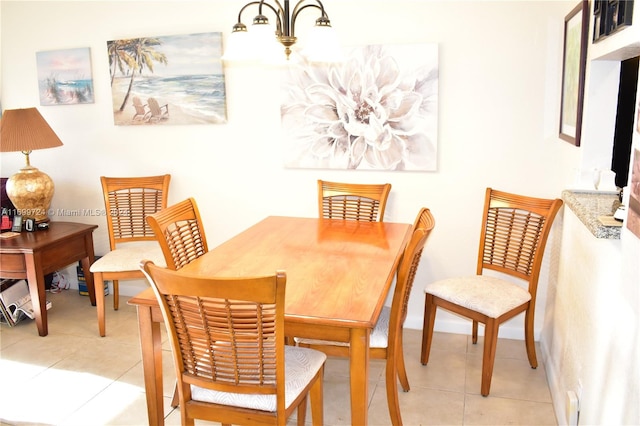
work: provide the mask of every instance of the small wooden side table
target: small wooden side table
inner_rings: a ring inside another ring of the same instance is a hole
[[[94,250],[92,232],[99,226],[69,222],[49,222],[49,229],[32,232],[23,232],[16,236],[8,238],[0,238],[0,277],[9,278],[27,279],[35,314],[37,328],[40,336],[46,336],[48,332],[45,283],[44,276],[78,261],[81,261],[88,289],[91,304],[96,306],[95,289],[92,275],[89,269],[94,260]]]

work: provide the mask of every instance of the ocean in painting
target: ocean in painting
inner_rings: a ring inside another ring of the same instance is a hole
[[[161,105],[169,103],[169,119],[167,124],[214,123],[226,123],[226,115],[225,81],[223,75],[208,74],[208,75],[152,76],[136,76],[128,103],[123,111],[134,113],[132,102],[133,96],[138,96],[145,105],[149,97],[155,97]],[[113,98],[115,112],[120,108],[130,81],[130,77],[120,77],[115,80],[113,92],[120,95]],[[172,115],[176,112],[180,112],[180,118],[172,120]],[[129,124],[121,121],[117,124]],[[127,113],[125,117],[131,117]]]
[[[39,88],[40,102],[42,106],[51,105],[77,104],[86,103],[94,103],[93,83],[92,79],[61,80],[52,77],[43,80],[39,80]]]

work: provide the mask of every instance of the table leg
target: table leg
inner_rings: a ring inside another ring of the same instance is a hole
[[[370,329],[356,328],[351,330],[350,343],[350,385],[352,425],[368,425],[368,397],[369,355],[369,347]]]
[[[94,252],[92,234],[88,233],[85,237],[85,251],[87,256],[81,259],[81,263],[89,295],[91,305],[94,306],[96,305],[96,298],[95,287],[92,273],[90,271],[90,265],[95,261]]]
[[[160,323],[152,321],[152,307],[142,306],[137,307],[143,367],[149,426],[164,425],[163,390],[162,367],[162,348],[160,328]]]
[[[25,253],[25,259],[27,279],[37,327],[39,335],[45,337],[48,333],[48,326],[46,304],[45,284],[44,275],[42,271],[41,258],[41,254],[39,251],[34,253]]]

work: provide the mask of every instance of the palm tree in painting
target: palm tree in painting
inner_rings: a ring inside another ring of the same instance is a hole
[[[124,75],[128,74],[126,67],[127,67],[127,57],[131,56],[126,52],[132,50],[133,40],[129,39],[124,40],[120,40],[108,41],[107,44],[109,61],[109,65],[111,77],[111,84],[112,88],[118,70]]]
[[[125,71],[125,65],[130,74],[130,78],[129,85],[122,104],[119,110],[123,111],[128,101],[136,74],[141,74],[145,67],[151,72],[154,73],[154,62],[167,64],[168,62],[165,54],[156,51],[154,47],[160,45],[161,41],[156,38],[138,38],[134,39],[118,40],[108,43],[109,58],[112,69],[112,85],[117,66],[124,75]]]

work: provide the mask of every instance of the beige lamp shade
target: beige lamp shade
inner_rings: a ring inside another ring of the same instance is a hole
[[[47,213],[54,193],[54,184],[50,177],[36,168],[30,165],[29,154],[34,150],[63,146],[61,141],[35,107],[25,109],[5,110],[0,121],[0,152],[7,152],[20,151],[26,156],[26,165],[20,171],[9,178],[6,184],[7,195],[16,207],[16,214],[26,217],[33,218],[38,222],[45,222],[49,220]]]

